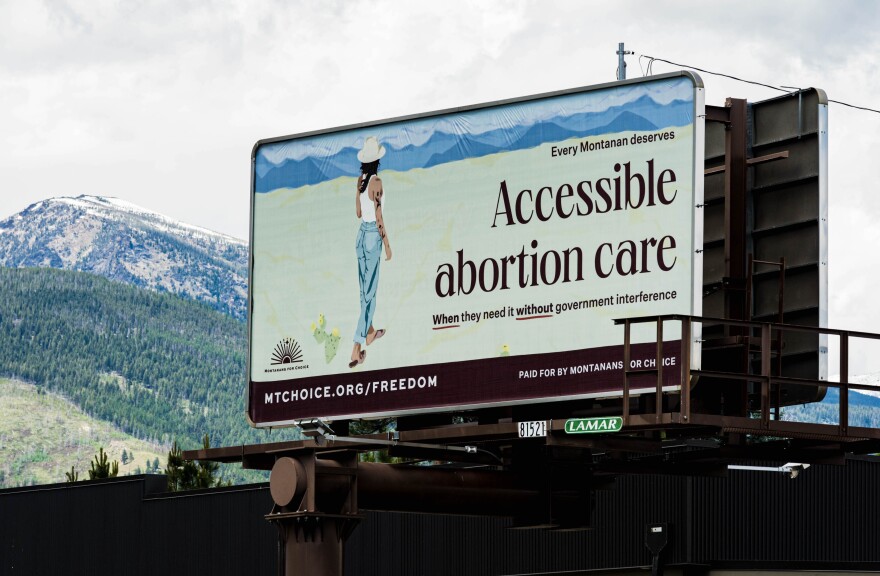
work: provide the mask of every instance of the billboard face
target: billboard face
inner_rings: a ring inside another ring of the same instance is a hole
[[[262,142],[255,146],[252,201],[249,358],[249,417],[257,426],[275,426],[310,417],[359,417],[619,394],[622,387],[622,329],[612,319],[655,314],[698,314],[701,222],[703,109],[702,89],[691,75],[677,74]],[[647,343],[633,354],[633,364],[650,366],[655,348]],[[665,365],[677,366],[678,342],[665,344]],[[667,369],[668,385],[677,385],[676,370]]]

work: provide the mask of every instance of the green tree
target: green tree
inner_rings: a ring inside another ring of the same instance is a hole
[[[124,448],[123,451],[121,455],[121,460],[123,464],[127,464],[128,462],[129,457],[127,452]]]
[[[168,489],[173,492],[196,489],[218,487],[222,485],[222,480],[216,477],[219,469],[219,464],[212,462],[185,460],[182,456],[182,450],[175,439],[169,454],[165,471],[168,481]],[[206,433],[203,438],[203,449],[210,449],[209,437]]]
[[[90,469],[88,473],[90,480],[114,477],[118,477],[118,461],[113,461],[111,466],[106,453],[103,451],[103,447],[99,447],[99,452],[91,463]]]
[[[66,478],[66,482],[69,483],[77,482],[78,480],[78,472],[75,471],[74,466],[71,466],[71,468],[70,472],[66,472],[65,474]]]
[[[360,436],[373,434],[384,433],[395,429],[396,425],[396,420],[392,418],[384,418],[386,419],[366,420],[351,420],[349,423],[349,435],[354,436]],[[386,449],[379,451],[363,452],[359,454],[359,460],[365,462],[394,463],[403,462],[403,459],[391,457]]]

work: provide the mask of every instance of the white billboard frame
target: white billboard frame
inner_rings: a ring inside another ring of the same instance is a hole
[[[681,314],[700,315],[702,299],[702,284],[703,180],[702,160],[703,156],[705,107],[703,86],[700,77],[687,71],[645,78],[610,83],[444,110],[297,134],[261,140],[255,144],[252,153],[250,239],[249,269],[251,281],[249,286],[248,345],[247,363],[248,385],[248,419],[255,427],[273,427],[294,425],[301,420],[314,417],[336,419],[384,417],[431,412],[438,412],[534,403],[536,398],[514,398],[501,401],[479,402],[465,401],[461,403],[370,411],[354,410],[331,413],[298,414],[294,417],[253,420],[253,362],[255,239],[255,216],[257,209],[256,173],[258,153],[264,146],[292,141],[302,141],[309,138],[332,135],[478,111],[495,109],[504,106],[543,101],[563,96],[589,94],[671,79],[686,79],[693,84],[693,127],[691,155],[693,164],[690,179],[692,205],[689,210],[691,221],[691,254],[690,277],[691,291],[688,309],[676,311]],[[552,402],[597,397],[619,396],[621,392],[606,391],[558,395],[541,397],[540,401]],[[699,334],[694,334],[692,340],[692,368],[699,368]],[[632,394],[655,391],[652,387],[632,390]],[[675,390],[677,386],[664,386],[664,390]]]

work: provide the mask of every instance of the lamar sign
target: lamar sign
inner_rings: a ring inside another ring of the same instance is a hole
[[[679,73],[257,142],[253,152],[249,350],[249,416],[256,426],[277,426],[308,418],[365,417],[618,395],[622,386],[622,329],[613,324],[614,318],[661,314],[699,314],[702,224],[703,89],[697,76]],[[652,344],[634,349],[632,360],[644,365],[655,356]],[[679,342],[664,344],[665,365],[677,364]],[[665,372],[667,389],[678,385],[672,370]]]
[[[608,433],[619,432],[622,428],[624,420],[620,417],[602,417],[600,418],[586,418],[570,419],[566,421],[564,428],[565,432],[569,434],[592,433]]]

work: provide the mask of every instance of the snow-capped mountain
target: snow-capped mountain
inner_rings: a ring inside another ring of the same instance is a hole
[[[141,287],[178,294],[207,303],[214,308],[240,319],[246,318],[248,245],[242,240],[183,223],[115,198],[82,195],[74,198],[62,197],[41,201],[0,222],[0,265],[7,267],[46,267],[84,271]]]
[[[864,390],[852,391],[865,395],[872,396],[876,398],[880,398],[880,373],[872,373],[863,375],[850,377],[850,382],[856,384],[868,385],[877,387],[877,390]]]

